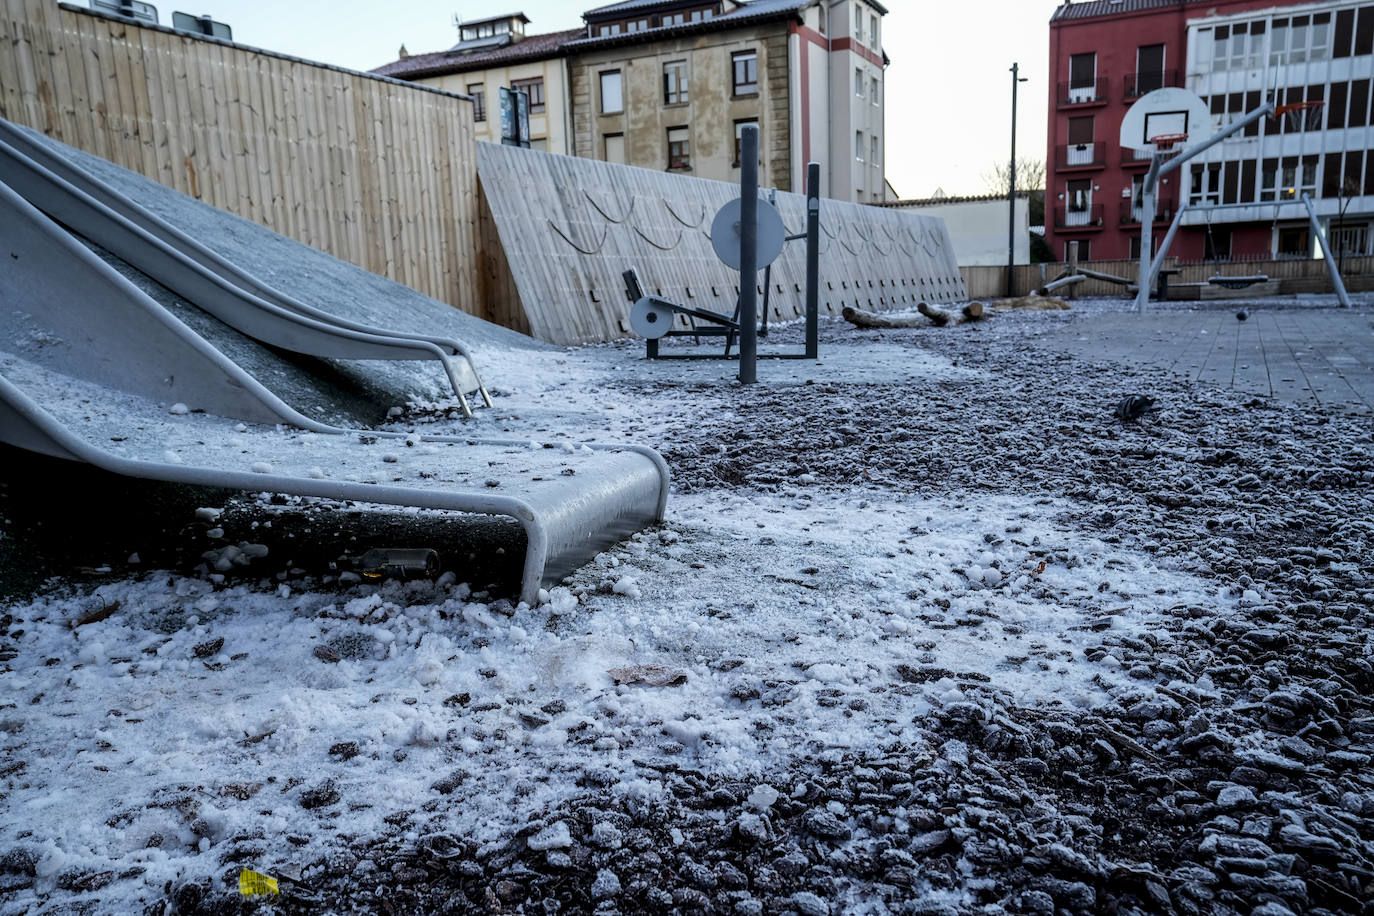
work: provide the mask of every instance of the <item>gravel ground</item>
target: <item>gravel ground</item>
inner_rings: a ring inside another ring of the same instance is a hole
[[[282,878],[284,894],[270,903],[246,901],[236,892],[239,869],[256,861],[251,838],[220,854],[221,876],[171,885],[148,912],[668,912],[767,913],[1285,914],[1374,913],[1374,576],[1374,453],[1370,420],[1198,387],[1163,371],[1083,361],[1028,342],[1027,331],[1120,305],[1085,302],[1069,314],[1023,313],[947,330],[860,331],[829,323],[822,334],[829,347],[884,344],[946,359],[963,372],[947,381],[796,384],[745,389],[706,381],[670,384],[652,376],[608,381],[610,402],[667,406],[676,423],[625,420],[622,428],[669,459],[679,499],[786,494],[801,486],[865,495],[869,499],[1014,497],[1042,501],[1054,523],[1214,583],[1235,601],[1227,613],[1195,600],[1174,605],[1149,628],[1116,628],[1111,620],[1137,600],[1109,578],[1093,583],[1095,616],[1078,625],[1109,700],[1086,709],[1025,699],[983,674],[938,668],[918,649],[893,669],[874,702],[916,695],[929,683],[949,680],[958,693],[939,705],[913,703],[907,717],[916,730],[848,752],[777,754],[773,771],[749,779],[694,764],[679,748],[645,748],[634,765],[669,791],[645,796],[607,790],[595,766],[557,777],[574,781],[565,795],[494,842],[434,830],[435,817],[464,802],[461,778],[386,819],[394,830],[346,843]],[[604,565],[593,565],[567,583],[591,610],[614,599]],[[26,886],[36,866],[19,847],[0,856],[0,888]],[[786,707],[786,684],[765,681],[735,697],[741,707]],[[1150,394],[1159,408],[1131,424],[1112,418],[1118,400],[1133,391]],[[933,629],[977,628],[984,619],[941,619],[939,595],[929,595]],[[1073,571],[1075,557],[1030,545],[1031,556]],[[992,547],[1019,536],[1017,525],[989,526],[982,538]],[[598,359],[629,359],[635,347],[593,350]],[[835,701],[859,713],[865,698],[835,691]],[[775,330],[769,346],[796,341],[791,327]],[[1028,656],[1007,663],[1034,671]]]

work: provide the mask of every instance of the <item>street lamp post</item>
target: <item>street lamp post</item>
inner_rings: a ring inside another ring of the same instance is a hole
[[[1007,299],[1013,297],[1017,292],[1017,85],[1027,80],[1021,76],[1021,63],[1012,63],[1011,68],[1011,168],[1007,169]]]

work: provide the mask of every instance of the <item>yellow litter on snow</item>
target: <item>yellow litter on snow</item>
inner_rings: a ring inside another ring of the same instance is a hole
[[[242,869],[239,879],[239,888],[242,895],[247,897],[280,894],[277,880],[267,875],[246,869]]]

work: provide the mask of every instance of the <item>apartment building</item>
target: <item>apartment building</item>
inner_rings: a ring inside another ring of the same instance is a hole
[[[1118,144],[1118,129],[1127,108],[1140,96],[1162,86],[1182,86],[1200,95],[1211,111],[1215,130],[1271,99],[1278,105],[1319,100],[1323,107],[1263,120],[1196,159],[1161,185],[1156,217],[1155,244],[1182,202],[1221,207],[1189,211],[1171,251],[1183,258],[1227,260],[1310,257],[1314,250],[1302,194],[1312,196],[1334,251],[1369,253],[1374,215],[1374,125],[1370,110],[1370,78],[1374,73],[1374,5],[1366,0],[1325,0],[1277,5],[1271,0],[1096,0],[1063,5],[1050,22],[1051,86],[1047,159],[1047,240],[1055,254],[1063,258],[1068,241],[1079,241],[1080,255],[1098,259],[1138,257],[1141,233],[1140,189],[1150,159]]]
[[[873,0],[629,0],[585,11],[579,30],[526,35],[527,18],[518,13],[462,24],[459,44],[443,52],[403,57],[373,72],[472,94],[485,130],[478,138],[499,143],[499,129],[491,114],[502,85],[531,92],[531,145],[545,150],[728,181],[739,179],[739,139],[746,125],[760,128],[760,182],[784,190],[801,190],[807,161],[822,162],[823,195],[858,202],[880,202],[888,196],[884,165],[885,69],[887,62],[880,43],[885,6]]]

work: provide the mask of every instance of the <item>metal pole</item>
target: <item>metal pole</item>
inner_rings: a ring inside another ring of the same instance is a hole
[[[745,384],[757,383],[757,302],[756,298],[757,264],[758,148],[758,126],[748,124],[742,128],[741,147],[742,164],[741,175],[741,218],[739,233],[741,249],[740,262],[740,359],[739,380]]]
[[[1321,230],[1314,204],[1308,195],[1304,193],[1302,198],[1307,210],[1312,231],[1316,238],[1326,261],[1329,274],[1335,292],[1342,307],[1351,308],[1351,303],[1347,291],[1340,274],[1339,266],[1333,259],[1325,237]]]
[[[1019,62],[1015,62],[1011,68],[1012,80],[1011,149],[1008,201],[1009,207],[1008,230],[1008,260],[1005,295],[1009,298],[1015,297],[1015,231],[1016,227],[1015,210],[1016,170],[1016,128],[1018,83],[1026,80],[1019,77]]]
[[[1190,209],[1190,205],[1185,202],[1181,205],[1160,246],[1159,251],[1151,263],[1148,275],[1147,282],[1153,287],[1160,271],[1168,251],[1177,232],[1182,223],[1184,213]]]
[[[810,162],[807,168],[806,278],[805,354],[808,359],[818,359],[818,280],[819,246],[820,178],[820,163]]]

